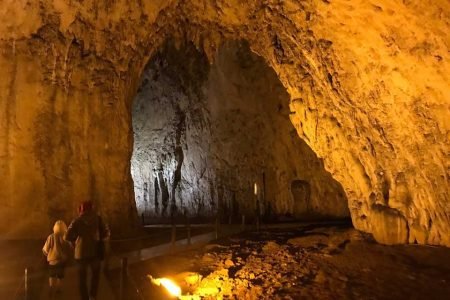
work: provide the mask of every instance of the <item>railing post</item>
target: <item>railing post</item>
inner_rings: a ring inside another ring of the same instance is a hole
[[[219,227],[220,221],[218,216],[216,216],[215,225],[215,239],[218,239],[219,237]]]
[[[191,228],[189,219],[187,216],[187,225],[186,223],[187,229],[187,244],[190,245],[191,245]]]
[[[127,275],[128,271],[128,262],[126,257],[123,257],[121,260],[121,264],[120,283],[120,300],[125,300],[126,284]]]
[[[175,246],[176,238],[176,226],[174,222],[172,222],[171,240],[171,244],[173,248]]]
[[[256,231],[259,232],[260,230],[260,218],[258,215],[256,218]]]
[[[241,231],[245,231],[245,216],[243,213],[242,218],[241,227]]]
[[[28,279],[29,281],[28,272],[28,268],[25,268],[24,275],[24,296],[25,300],[28,300],[29,299],[28,294],[28,286],[29,284]]]
[[[142,225],[145,226],[145,216],[143,212],[141,215],[142,221]]]

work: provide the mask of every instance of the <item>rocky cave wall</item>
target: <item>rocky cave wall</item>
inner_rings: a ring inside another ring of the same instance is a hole
[[[218,52],[212,65],[191,45],[176,49],[168,45],[150,62],[143,75],[143,81],[133,105],[134,151],[132,161],[132,172],[138,213],[148,215],[153,222],[172,216],[187,214],[191,217],[214,217],[216,213],[227,220],[230,215],[236,218],[240,212],[252,217],[259,206],[261,215],[272,216],[288,215],[303,218],[349,217],[348,204],[341,186],[323,169],[323,164],[309,147],[298,136],[289,118],[289,96],[272,69],[267,66],[263,59],[252,53],[246,44],[241,42],[227,42]],[[304,186],[291,188],[294,181],[302,182]],[[258,187],[254,197],[254,182]],[[300,193],[294,198],[296,189]]]
[[[290,96],[291,120],[299,135],[324,162],[325,167],[342,186],[348,199],[352,221],[356,228],[373,234],[378,241],[385,243],[415,242],[450,246],[449,163],[449,50],[450,4],[447,0],[421,0],[399,1],[376,0],[238,1],[124,1],[81,1],[47,0],[36,2],[21,0],[4,2],[0,8],[0,199],[0,231],[3,237],[43,236],[56,216],[71,217],[79,199],[93,198],[101,211],[119,231],[136,220],[132,182],[129,172],[132,149],[131,107],[144,67],[169,35],[179,42],[191,41],[213,61],[216,51],[225,40],[242,39],[273,68]]]

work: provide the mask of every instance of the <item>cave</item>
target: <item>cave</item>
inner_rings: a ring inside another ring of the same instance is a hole
[[[214,219],[217,215],[223,220],[229,220],[229,216],[244,215],[248,218],[263,217],[274,219],[289,216],[293,219],[349,218],[348,202],[341,186],[325,169],[323,163],[305,142],[299,138],[290,120],[289,96],[273,69],[259,56],[252,52],[245,41],[227,41],[220,47],[211,65],[206,56],[191,44],[175,47],[173,42],[167,42],[158,53],[154,55],[145,68],[133,105],[134,148],[131,163],[137,212],[144,219],[154,223],[181,220],[186,217],[198,220]],[[308,185],[308,205],[298,203],[306,199],[296,199],[298,186],[297,181]]]
[[[168,295],[163,283],[179,284],[179,298],[282,299],[347,299],[426,298],[445,299],[450,292],[450,170],[449,165],[450,113],[449,97],[450,51],[450,3],[444,0],[372,1],[319,0],[285,1],[162,0],[128,1],[8,0],[0,6],[0,254],[4,257],[0,279],[0,298],[47,299],[47,265],[40,264],[43,244],[58,220],[68,224],[83,217],[90,205],[112,234],[91,234],[96,247],[112,251],[101,264],[111,268],[102,276],[98,299],[166,299]],[[63,299],[77,296],[74,263],[69,265]]]

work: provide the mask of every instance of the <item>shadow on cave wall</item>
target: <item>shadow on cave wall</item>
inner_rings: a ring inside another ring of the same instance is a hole
[[[289,96],[273,70],[243,42],[226,42],[218,52],[211,66],[204,55],[189,43],[178,49],[169,41],[149,62],[142,76],[142,82],[134,101],[133,110],[134,148],[131,168],[138,212],[154,222],[167,222],[173,217],[210,218],[218,215],[225,221],[231,216],[262,214],[273,219],[283,216],[298,218],[349,217],[347,200],[341,187],[324,168],[323,163],[298,135],[290,121]],[[254,184],[260,188],[254,193]]]

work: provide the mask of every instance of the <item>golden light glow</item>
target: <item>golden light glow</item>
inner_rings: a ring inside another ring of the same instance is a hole
[[[179,298],[181,295],[181,288],[175,283],[171,280],[167,278],[155,278],[157,279],[151,278],[152,281],[155,285],[162,286],[173,296]]]

